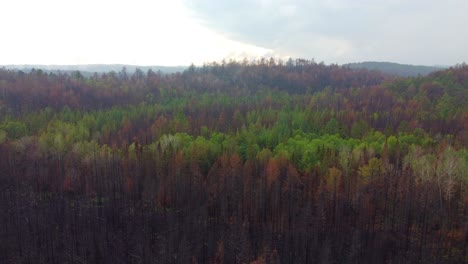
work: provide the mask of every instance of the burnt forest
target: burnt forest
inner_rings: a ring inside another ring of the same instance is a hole
[[[423,75],[403,77],[377,71],[297,59],[285,61],[274,59],[233,60],[194,65],[176,73],[136,69],[84,74],[79,71],[16,70],[0,68],[0,263],[254,263],[468,263],[468,65],[462,64]]]

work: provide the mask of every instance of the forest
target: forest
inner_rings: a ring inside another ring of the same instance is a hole
[[[86,76],[77,71],[69,73],[0,69],[0,258],[3,263],[408,263],[468,263],[468,65],[462,64],[423,76],[402,78],[368,70],[298,59],[285,62],[273,59],[260,59],[255,61],[224,61],[189,67],[182,72],[167,74],[150,70],[114,71]]]

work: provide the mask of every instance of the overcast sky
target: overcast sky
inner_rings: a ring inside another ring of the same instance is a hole
[[[2,2],[0,13],[0,64],[66,64],[115,63],[145,65],[187,65],[191,63],[199,64],[209,61],[219,61],[224,58],[287,57],[313,59],[327,63],[340,63],[363,61],[389,61],[402,63],[428,65],[452,65],[468,61],[468,1],[464,0],[308,0],[238,0],[234,1],[210,0],[85,0],[78,1],[58,0],[12,0]]]

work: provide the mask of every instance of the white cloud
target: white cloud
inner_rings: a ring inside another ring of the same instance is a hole
[[[275,53],[288,54],[295,57],[314,58],[319,61],[345,63],[350,61],[381,60],[417,64],[454,64],[468,60],[466,49],[468,45],[468,37],[462,32],[468,21],[465,10],[468,10],[468,2],[463,0],[414,0],[410,1],[398,0],[324,0],[320,1],[294,0],[240,0],[236,1],[184,0],[187,4],[207,26],[225,34],[234,39],[255,44],[270,49]]]

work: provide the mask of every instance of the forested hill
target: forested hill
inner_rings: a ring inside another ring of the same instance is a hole
[[[87,109],[103,108],[125,104],[134,104],[144,101],[149,94],[153,98],[163,98],[161,94],[173,94],[184,95],[188,92],[195,92],[199,95],[217,93],[232,95],[247,95],[254,94],[260,91],[282,91],[299,94],[319,92],[326,88],[336,89],[369,87],[377,85],[390,77],[376,71],[360,70],[355,70],[340,66],[319,64],[305,60],[297,60],[284,65],[272,60],[262,60],[257,63],[237,62],[207,64],[201,67],[192,66],[183,72],[166,75],[150,70],[145,72],[139,69],[130,73],[125,67],[118,71],[107,72],[97,76],[85,76],[79,71],[74,71],[70,73],[52,72],[46,72],[40,69],[34,69],[30,72],[24,72],[4,69],[0,71],[2,82],[4,103],[8,106],[2,110],[12,109],[12,114],[16,114],[26,111],[42,109],[47,106],[57,109],[64,107]]]
[[[335,89],[341,88],[360,87],[368,87],[382,83],[382,81],[390,78],[390,76],[376,71],[371,71],[364,69],[353,69],[336,65],[327,65],[309,60],[300,59],[290,60],[286,62],[262,59],[258,61],[249,63],[248,61],[239,62],[235,61],[206,64],[202,67],[197,67],[191,66],[184,72],[184,76],[189,80],[189,84],[196,89],[230,89],[234,88],[254,92],[264,88],[268,89],[286,91],[292,93],[311,93],[320,91],[327,87]]]
[[[188,66],[143,66],[120,64],[92,64],[70,65],[41,65],[26,64],[22,65],[0,65],[0,68],[3,67],[6,69],[17,70],[28,72],[33,69],[42,70],[46,72],[50,72],[57,73],[61,72],[64,73],[70,73],[76,71],[80,71],[83,75],[90,76],[96,73],[100,74],[103,73],[107,73],[113,71],[118,72],[125,68],[128,73],[134,73],[138,69],[145,72],[149,70],[156,72],[160,71],[166,74],[181,72],[185,70]]]
[[[455,135],[457,139],[466,142],[464,126],[466,119],[468,66],[464,65],[433,73],[426,77],[396,79],[376,71],[370,71],[363,69],[355,70],[344,66],[319,64],[304,60],[297,60],[284,65],[274,61],[263,60],[256,63],[236,62],[207,64],[202,67],[190,67],[182,73],[165,75],[149,70],[145,72],[140,70],[130,73],[125,70],[87,77],[76,71],[70,74],[58,73],[47,73],[40,70],[34,70],[29,73],[0,69],[0,106],[1,120],[5,122],[35,114],[45,109],[59,113],[65,109],[79,112],[102,111],[117,107],[137,106],[142,103],[154,104],[159,107],[173,100],[201,102],[210,98],[224,98],[228,101],[238,101],[242,98],[258,98],[265,97],[281,109],[289,105],[280,103],[284,101],[316,111],[327,113],[320,122],[338,118],[341,124],[346,124],[346,134],[350,131],[354,121],[365,120],[366,125],[386,133],[385,127],[394,133],[400,128],[411,129],[420,128],[433,135],[438,133]],[[220,104],[217,109],[222,112],[235,113],[239,104],[226,108],[232,102],[227,105]],[[186,114],[193,112],[192,105],[180,105]],[[29,126],[26,131],[32,132]],[[299,95],[302,101],[297,101]]]
[[[349,67],[353,69],[360,69],[377,70],[387,74],[405,77],[416,77],[420,75],[425,76],[433,72],[438,71],[445,69],[444,67],[427,66],[415,65],[402,64],[387,62],[361,62],[359,63],[354,63],[344,64],[343,66]]]
[[[5,263],[438,263],[468,263],[468,66],[463,65],[432,73],[425,77],[397,78],[379,72],[298,60],[283,63],[273,60],[260,60],[256,62],[224,62],[188,67],[185,71],[171,74],[138,70],[131,72],[123,70],[87,76],[76,70],[69,74],[34,70],[28,72],[0,69],[0,258]]]

